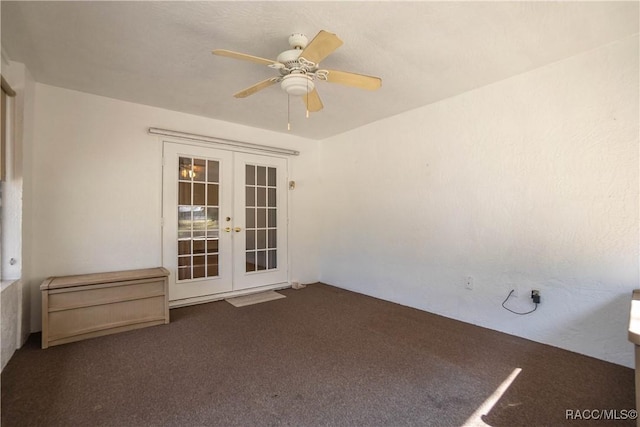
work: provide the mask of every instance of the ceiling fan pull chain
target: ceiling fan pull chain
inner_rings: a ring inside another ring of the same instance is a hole
[[[290,96],[291,95],[287,94],[287,98],[288,102],[287,107],[287,122],[288,120],[287,126],[287,130],[289,131],[291,130],[290,117]]]
[[[306,104],[305,102],[306,108],[306,117],[308,120],[309,116],[309,106],[308,108],[309,102],[309,83],[308,85],[309,80],[307,80],[306,83],[307,87],[305,97],[306,95]]]

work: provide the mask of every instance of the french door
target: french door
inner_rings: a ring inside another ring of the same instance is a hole
[[[163,142],[163,266],[169,270],[169,297],[171,301],[187,300],[287,282],[287,222],[286,159],[169,142]]]

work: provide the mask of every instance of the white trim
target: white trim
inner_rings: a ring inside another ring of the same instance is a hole
[[[290,283],[283,282],[281,283],[242,290],[237,291],[233,291],[199,297],[189,298],[179,300],[169,301],[169,306],[171,309],[186,306],[223,300],[227,298],[241,296],[272,290],[278,290],[292,287]]]
[[[226,139],[207,136],[183,132],[151,127],[148,130],[149,134],[173,137],[195,141],[205,142],[230,147],[250,149],[262,152],[274,153],[284,155],[292,155],[296,156],[300,154],[299,151],[277,147],[256,144]]]
[[[280,159],[287,159],[287,156],[266,152],[261,152],[257,150],[248,148],[236,147],[212,143],[196,141],[197,140],[187,140],[176,137],[157,136],[157,140],[163,144],[166,143],[178,144],[187,147],[207,148],[212,149],[236,153],[255,154],[265,157],[270,157]]]

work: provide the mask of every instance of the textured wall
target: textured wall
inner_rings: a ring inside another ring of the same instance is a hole
[[[0,370],[3,370],[18,346],[18,338],[20,318],[21,288],[20,281],[3,281],[1,286],[0,303],[0,317],[1,330],[0,341],[1,345],[0,356]]]
[[[147,133],[148,127],[158,127],[255,143],[298,149],[302,155],[290,158],[291,178],[300,183],[289,196],[291,215],[289,232],[290,274],[292,280],[307,282],[317,281],[315,221],[314,217],[317,189],[318,142],[205,118],[44,85],[37,84],[32,168],[33,186],[32,204],[25,212],[26,221],[32,230],[32,267],[28,271],[32,293],[32,330],[40,330],[41,324],[39,284],[48,276],[151,267],[161,265],[161,194],[162,142]]]
[[[634,36],[550,65],[323,141],[321,165],[325,203],[320,277],[324,282],[628,366],[633,364],[632,347],[626,336],[631,290],[638,286],[638,37]],[[541,289],[542,303],[536,313],[519,317],[502,309],[500,303],[514,287],[520,295],[509,302],[514,309],[530,309],[529,290]],[[465,290],[466,276],[474,276],[474,290]],[[429,86],[438,82],[420,82]]]

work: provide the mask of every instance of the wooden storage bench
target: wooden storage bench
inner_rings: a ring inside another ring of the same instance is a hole
[[[40,287],[42,294],[42,348],[109,334],[150,326],[169,323],[168,288],[168,270],[160,267],[147,269],[47,278]]]

